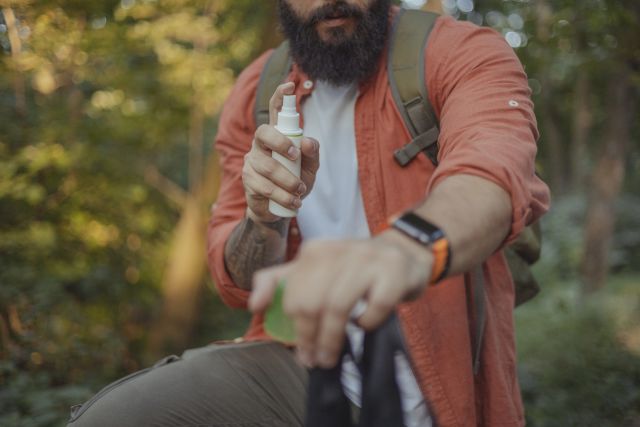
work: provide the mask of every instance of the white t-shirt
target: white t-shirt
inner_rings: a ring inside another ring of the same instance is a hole
[[[316,239],[354,239],[370,237],[370,231],[367,224],[358,176],[358,166],[356,149],[354,117],[358,91],[356,84],[336,87],[318,80],[311,95],[301,107],[305,125],[304,134],[318,140],[320,144],[320,165],[313,189],[303,202],[302,206],[299,210],[297,219],[302,236],[305,241]],[[401,395],[405,424],[410,427],[430,427],[432,423],[427,407],[409,364],[404,355],[398,355],[396,359],[397,380]],[[346,394],[357,406],[361,406],[361,377],[354,362],[348,360],[343,363],[342,382]],[[361,353],[364,334],[362,330],[350,323],[346,329],[356,357]]]

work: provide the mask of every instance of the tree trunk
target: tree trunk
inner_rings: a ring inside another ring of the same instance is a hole
[[[559,123],[553,95],[555,91],[549,69],[545,67],[539,77],[542,89],[540,106],[539,110],[541,121],[541,141],[549,158],[550,172],[545,177],[550,180],[550,185],[554,192],[562,193],[567,190],[568,173],[566,147],[563,143],[562,131]],[[536,37],[542,44],[548,44],[554,16],[551,8],[546,0],[537,0],[535,4],[536,20]]]
[[[192,81],[193,92],[191,102],[188,143],[189,149],[188,165],[189,185],[188,192],[183,193],[182,212],[181,217],[175,229],[169,257],[162,284],[162,310],[152,328],[148,349],[150,357],[156,358],[168,351],[181,351],[189,344],[201,313],[200,304],[203,289],[206,260],[205,232],[206,228],[206,211],[204,207],[208,195],[216,192],[210,185],[219,181],[216,176],[219,166],[210,164],[205,178],[203,155],[204,155],[204,130],[205,114],[202,104],[201,96],[198,92],[194,74]],[[209,46],[205,39],[195,38],[193,55],[196,63],[202,63]],[[163,182],[167,188],[176,188],[171,182],[160,177],[156,182]],[[215,5],[210,2],[205,13],[211,14]],[[215,161],[215,155],[209,159]],[[148,174],[149,179],[154,174]]]
[[[13,347],[13,343],[11,338],[9,329],[8,324],[8,320],[5,320],[5,315],[8,319],[8,316],[2,311],[0,311],[0,360],[5,360],[10,358],[11,350]]]
[[[183,349],[188,344],[193,332],[193,326],[196,322],[199,312],[199,304],[204,267],[205,243],[204,245],[203,217],[200,205],[195,197],[189,196],[179,221],[174,232],[173,240],[162,283],[162,309],[151,330],[149,348],[152,357],[156,358],[168,351],[172,352]]]
[[[203,108],[200,94],[195,89],[192,95],[192,102],[190,114],[189,137],[189,161],[188,165],[189,173],[189,193],[194,194],[199,192],[199,187],[202,181],[204,160],[203,162],[204,146],[204,126],[205,114]],[[197,63],[202,62],[209,46],[206,42],[201,39],[197,39],[194,44],[194,48],[193,57],[194,55]],[[192,87],[196,89],[195,74],[192,78]]]
[[[218,156],[214,153],[208,159],[205,177],[197,187],[198,191],[194,194],[188,194],[184,202],[181,217],[175,229],[169,257],[162,284],[162,307],[158,316],[151,328],[147,356],[149,360],[154,360],[170,352],[182,351],[190,343],[200,312],[200,303],[206,271],[206,247],[205,243],[208,206],[216,199],[220,181],[218,161]]]
[[[569,151],[571,164],[570,189],[575,192],[582,192],[585,188],[590,167],[589,163],[588,144],[589,135],[592,127],[592,117],[590,104],[591,84],[587,67],[589,63],[588,54],[587,35],[589,31],[584,4],[580,3],[572,9],[574,14],[572,23],[574,28],[575,34],[573,42],[577,54],[581,61],[580,65],[577,69],[573,97],[573,106],[572,131]]]
[[[10,44],[11,54],[12,58],[17,66],[18,59],[21,53],[22,47],[14,11],[9,7],[4,7],[2,11],[7,28],[8,36]],[[27,110],[26,105],[26,95],[25,80],[23,75],[20,71],[14,70],[14,85],[15,105],[16,113],[22,118],[26,117]]]
[[[562,142],[562,134],[556,117],[552,94],[553,90],[551,82],[547,78],[543,78],[541,83],[543,92],[541,99],[541,108],[539,108],[541,121],[541,143],[548,154],[550,169],[549,173],[545,174],[545,178],[549,179],[549,183],[555,194],[566,192],[567,185],[566,160]]]
[[[587,70],[583,67],[578,71],[573,98],[573,109],[574,113],[572,127],[572,136],[570,149],[571,157],[571,177],[570,188],[574,191],[580,191],[584,189],[586,183],[587,173],[589,167],[587,150],[589,134],[592,128],[591,111],[589,99],[590,98],[591,86]]]
[[[608,104],[606,114],[610,121],[607,126],[608,131],[591,180],[591,192],[588,205],[585,226],[584,251],[581,266],[581,274],[585,294],[590,294],[605,286],[608,272],[608,257],[611,246],[615,223],[615,215],[614,204],[621,190],[625,173],[625,160],[630,141],[630,132],[635,110],[633,89],[631,82],[630,72],[624,66],[620,66],[621,71],[611,76],[608,92]]]

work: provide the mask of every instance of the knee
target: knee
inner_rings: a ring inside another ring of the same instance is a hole
[[[145,425],[146,424],[140,421],[140,405],[130,405],[130,394],[126,388],[114,388],[106,393],[100,392],[83,404],[73,406],[70,412],[70,416],[67,427],[105,427],[110,426],[129,427]]]
[[[151,367],[131,374],[107,386],[83,404],[72,406],[67,427],[111,427],[115,425],[123,427],[148,425],[149,418],[154,412],[154,408],[158,406],[161,395],[166,388],[167,371],[159,368],[163,368],[175,361],[180,360],[177,356],[170,356],[160,361]]]

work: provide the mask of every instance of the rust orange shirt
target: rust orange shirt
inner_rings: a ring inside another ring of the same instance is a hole
[[[403,169],[394,161],[393,152],[411,140],[389,90],[386,68],[386,52],[381,56],[375,76],[360,86],[355,111],[355,129],[360,185],[369,228],[375,231],[390,216],[407,209],[427,197],[431,189],[448,176],[463,173],[485,178],[504,188],[510,195],[513,210],[511,232],[507,241],[514,239],[527,224],[537,219],[549,208],[548,187],[534,174],[537,131],[526,75],[517,57],[501,36],[492,30],[442,16],[437,22],[426,47],[426,82],[431,102],[440,121],[439,164],[437,168],[422,154]],[[472,370],[471,330],[463,275],[451,277],[437,286],[428,288],[418,300],[400,305],[398,310],[420,386],[439,427],[470,426],[524,426],[523,410],[516,374],[513,309],[514,287],[503,253],[498,250],[484,265],[487,314],[480,373],[475,377]],[[224,246],[232,230],[244,216],[246,205],[241,174],[244,156],[250,149],[255,128],[253,113],[258,80],[270,52],[265,52],[241,74],[223,110],[215,146],[220,154],[223,176],[218,200],[213,207],[208,232],[208,259],[211,272],[222,299],[230,306],[244,308],[250,293],[235,286],[224,265]],[[313,85],[303,85],[308,78],[295,64],[287,80],[295,82],[297,99],[301,102],[311,93]],[[254,316],[245,339],[269,339],[263,329],[261,316]],[[289,232],[288,257],[293,257],[300,243],[300,234],[294,219]]]

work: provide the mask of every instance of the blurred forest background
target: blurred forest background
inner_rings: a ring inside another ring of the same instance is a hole
[[[204,228],[220,180],[213,142],[219,110],[238,73],[262,51],[280,42],[273,0],[0,0],[0,426],[60,426],[66,423],[69,405],[80,403],[110,381],[145,366],[164,355],[242,334],[248,316],[222,306],[205,269]],[[541,129],[539,171],[553,189],[553,208],[543,221],[543,258],[534,269],[543,291],[536,299],[516,311],[520,375],[529,426],[640,426],[640,71],[640,3],[636,0],[432,0],[404,2],[407,7],[424,7],[497,29],[517,52],[526,67]]]

